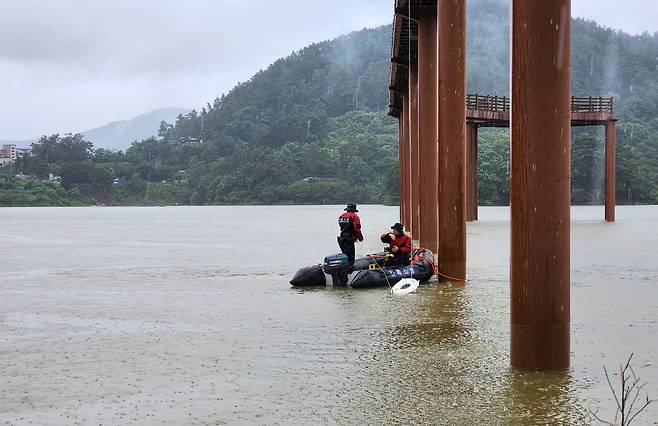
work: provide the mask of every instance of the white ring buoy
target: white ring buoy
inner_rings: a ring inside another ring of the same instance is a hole
[[[404,278],[401,280],[392,287],[391,292],[396,295],[406,295],[412,293],[416,291],[419,285],[419,281],[415,279],[411,278]]]

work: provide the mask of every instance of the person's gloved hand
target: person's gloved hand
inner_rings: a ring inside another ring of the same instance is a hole
[[[393,253],[397,253],[399,249],[397,246],[393,246],[391,249],[392,254]]]

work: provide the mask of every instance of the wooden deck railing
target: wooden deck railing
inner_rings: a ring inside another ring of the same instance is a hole
[[[596,112],[613,113],[613,97],[571,97],[571,112]]]
[[[510,109],[510,101],[508,97],[504,96],[497,96],[473,94],[468,94],[466,98],[466,110],[484,111],[509,113]],[[613,97],[571,97],[571,112],[613,113]]]
[[[510,102],[508,97],[502,96],[496,96],[473,94],[475,95],[468,94],[466,98],[466,109],[469,110],[490,111],[495,112],[509,112],[510,108]]]

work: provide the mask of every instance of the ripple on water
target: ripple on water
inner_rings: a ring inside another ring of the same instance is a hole
[[[471,424],[577,424],[590,408],[609,415],[612,401],[601,367],[613,368],[633,350],[638,374],[649,381],[647,392],[655,398],[657,370],[658,266],[651,250],[658,242],[647,230],[657,228],[655,209],[619,208],[617,224],[596,223],[601,210],[577,210],[572,235],[572,370],[557,374],[522,372],[509,369],[509,210],[481,208],[479,223],[469,224],[469,282],[466,286],[434,283],[407,297],[392,297],[385,288],[359,291],[329,287],[306,289],[291,288],[287,280],[298,266],[315,263],[335,250],[335,206],[290,207],[28,210],[3,210],[3,237],[18,244],[0,246],[0,255],[13,269],[3,274],[0,290],[0,413],[9,423],[64,424]],[[398,214],[394,207],[365,206],[361,209],[367,241],[374,241]],[[282,228],[296,244],[262,244],[280,240]],[[58,242],[61,251],[49,248],[44,242]],[[656,411],[649,411],[644,419],[654,419]]]

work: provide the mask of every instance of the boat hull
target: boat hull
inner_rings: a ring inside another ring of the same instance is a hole
[[[382,266],[385,253],[379,253],[367,256],[356,260],[354,264],[354,271],[349,274],[348,279],[349,285],[354,288],[368,288],[393,286],[403,278],[413,278],[423,282],[427,281],[434,275],[434,263],[432,253],[425,249],[416,249],[412,254],[410,266],[394,266],[388,267]],[[291,285],[297,287],[324,286],[333,281],[332,277],[324,272],[321,265],[314,265],[299,269],[290,282]]]
[[[421,282],[427,282],[433,275],[433,265],[431,259],[423,258],[411,263],[410,265],[404,266],[379,268],[363,271],[358,271],[350,280],[349,285],[353,288],[363,288],[384,287],[393,286],[403,278],[413,278]]]

